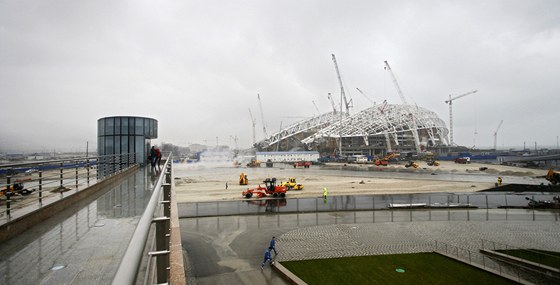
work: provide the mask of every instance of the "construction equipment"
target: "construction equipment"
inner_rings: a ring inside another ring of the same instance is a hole
[[[252,131],[253,145],[257,144],[256,143],[256,136],[255,131],[256,121],[253,116],[251,111],[249,107],[249,112],[251,120],[252,126]]]
[[[289,180],[285,182],[282,182],[282,186],[284,186],[289,190],[293,189],[294,190],[301,190],[305,187],[301,184],[299,184],[297,183],[295,178],[289,178]]]
[[[273,163],[271,159],[268,159],[266,162],[266,166],[267,168],[271,168],[273,167]]]
[[[413,161],[409,161],[405,166],[407,168],[411,167],[415,168],[415,169],[419,167],[419,165]]]
[[[333,100],[331,93],[328,93],[328,98],[330,101],[331,105],[333,109],[333,114],[336,114],[337,113],[336,106]]]
[[[3,187],[0,191],[0,197],[4,197],[8,198],[10,197],[18,194],[23,195],[27,195],[31,194],[31,193],[36,190],[30,189],[26,189],[24,186],[23,182],[18,182],[16,181],[15,183],[6,187]]]
[[[246,198],[250,198],[254,196],[258,198],[266,197],[270,195],[274,197],[285,197],[287,190],[285,186],[280,185],[276,185],[276,178],[267,178],[262,182],[266,185],[263,187],[259,184],[257,188],[250,189],[246,189],[248,190],[242,192],[242,196]]]
[[[245,166],[250,167],[259,167],[261,166],[261,162],[257,160],[254,158],[252,158],[250,162]]]
[[[239,185],[248,185],[248,178],[246,174],[245,173],[241,173],[240,176],[239,181]]]
[[[269,137],[268,136],[266,129],[266,125],[265,122],[263,109],[262,106],[261,99],[259,94],[257,94],[257,97],[259,102],[259,106],[261,114],[261,118],[263,126],[263,131],[265,139]]]
[[[388,161],[384,159],[376,159],[374,162],[375,165],[378,166],[388,166]]]
[[[312,163],[308,161],[297,161],[299,162],[295,162],[293,165],[294,168],[302,167],[305,168],[310,168],[310,167]]]
[[[453,101],[466,96],[477,92],[477,90],[475,90],[470,92],[469,92],[456,96],[452,98],[450,94],[449,96],[449,100],[446,100],[445,103],[447,103],[449,106],[449,117],[450,143],[451,147],[454,143],[453,140],[453,122],[452,107],[452,103]]]
[[[532,208],[551,209],[560,209],[560,196],[555,196],[554,195],[553,200],[537,200],[527,197],[524,198],[529,201],[528,204],[528,208]]]
[[[501,120],[498,126],[494,132],[494,148],[492,149],[497,150],[497,135],[500,128],[502,126],[503,120]]]
[[[549,170],[546,176],[545,175],[545,179],[552,183],[554,185],[558,184],[560,181],[560,172],[556,171],[552,170],[554,169],[549,169]]]
[[[425,157],[426,162],[428,166],[438,166],[440,165],[439,161],[435,160],[433,153],[427,153]]]
[[[349,109],[354,106],[352,104],[352,99],[348,100],[345,94],[342,78],[340,74],[338,66],[335,55],[333,53],[332,55],[332,59],[334,63],[335,68],[337,75],[341,91],[341,97],[344,101],[346,112],[346,114],[350,114]]]
[[[418,125],[412,113],[410,113],[409,116],[409,128],[411,132],[414,139],[414,141],[417,153],[421,153],[420,142],[418,132]],[[393,80],[394,85],[400,98],[404,105],[408,105],[408,104],[404,95],[399,85],[396,77],[387,61],[384,61],[385,65],[385,69],[388,70]]]
[[[455,163],[460,164],[469,164],[470,162],[470,157],[459,157],[461,158],[456,158],[454,161]]]

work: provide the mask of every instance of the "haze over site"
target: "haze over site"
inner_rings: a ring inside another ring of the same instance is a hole
[[[317,113],[312,100],[323,113],[332,110],[326,94],[332,92],[339,103],[340,90],[331,56],[336,55],[347,93],[354,101],[353,113],[371,106],[370,102],[355,90],[359,87],[375,102],[401,103],[389,74],[384,69],[384,59],[390,63],[408,100],[435,112],[448,123],[448,95],[479,91],[454,102],[454,141],[462,146],[493,146],[493,133],[502,118],[504,122],[498,134],[498,147],[521,146],[557,146],[560,98],[560,2],[556,1],[215,1],[68,1],[55,0],[0,1],[0,91],[2,102],[0,137],[0,151],[84,151],[88,141],[91,149],[95,149],[98,118],[109,116],[146,116],[159,120],[159,142],[187,145],[193,143],[234,145],[233,137],[238,136],[239,148],[252,145],[252,131],[248,107],[257,119],[257,141],[263,138],[257,92],[261,97],[268,134]]]

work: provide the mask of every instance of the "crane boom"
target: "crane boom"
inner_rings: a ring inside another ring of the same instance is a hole
[[[313,99],[312,102],[318,114],[319,116],[320,114],[320,112],[315,102],[314,101]]]
[[[263,127],[263,131],[265,139],[268,138],[264,117],[264,114],[262,106],[261,99],[259,94],[257,94],[261,114],[261,118]]]
[[[453,122],[452,107],[452,103],[453,101],[466,96],[477,92],[477,90],[474,90],[454,97],[452,98],[450,94],[449,96],[449,100],[446,100],[445,103],[447,103],[449,106],[449,122],[450,140],[449,142],[451,146],[454,144],[453,137]]]
[[[337,75],[341,91],[341,96],[343,99],[345,104],[346,112],[348,115],[349,113],[349,108],[353,106],[351,106],[351,101],[352,100],[348,101],[346,96],[345,93],[341,76],[339,70],[335,55],[333,53],[332,55],[332,59],[334,63],[335,68]]]
[[[328,92],[328,97],[332,106],[333,110],[333,114],[336,114],[337,112],[335,104],[333,99],[330,92],[329,94]]]
[[[494,133],[494,150],[497,150],[497,135],[500,128],[502,126],[503,120],[501,120],[499,124]]]
[[[252,126],[252,131],[253,145],[257,144],[256,143],[256,138],[255,131],[256,121],[253,116],[250,108],[248,108],[251,120]]]
[[[398,95],[399,95],[402,102],[406,105],[408,104],[400,87],[398,83],[397,79],[392,70],[388,62],[389,61],[384,61],[386,69],[388,70],[392,78],[394,84],[397,90]]]
[[[360,93],[369,101],[374,105],[375,105],[375,102],[368,97],[363,91],[358,88],[356,88],[359,92]]]

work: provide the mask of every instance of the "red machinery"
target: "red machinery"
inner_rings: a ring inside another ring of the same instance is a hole
[[[299,162],[295,162],[293,165],[294,168],[301,167],[306,168],[310,168],[310,167],[312,163],[308,161],[297,161]]]
[[[263,181],[265,187],[260,186],[260,185],[256,188],[252,189],[248,189],[242,192],[242,196],[246,198],[251,198],[254,194],[258,198],[267,197],[265,196],[271,195],[274,197],[285,197],[287,191],[286,186],[276,185],[276,178],[268,178]]]

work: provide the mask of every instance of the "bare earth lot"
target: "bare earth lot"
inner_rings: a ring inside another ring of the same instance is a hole
[[[505,184],[514,178],[525,178],[537,184],[541,182],[546,184],[546,180],[534,177],[546,175],[546,170],[529,169],[506,166],[473,163],[469,164],[457,164],[445,161],[438,167],[430,167],[421,161],[418,169],[405,169],[404,164],[380,167],[361,165],[330,164],[324,167],[314,166],[310,169],[294,169],[288,165],[276,164],[274,168],[235,168],[226,164],[220,165],[206,165],[202,163],[192,164],[175,164],[174,169],[177,198],[179,203],[190,202],[229,200],[238,200],[243,199],[241,192],[249,188],[254,188],[267,177],[276,177],[278,182],[285,181],[290,177],[295,177],[298,183],[304,184],[304,189],[300,191],[290,190],[286,196],[290,198],[317,197],[322,196],[324,186],[328,188],[328,195],[385,194],[397,194],[443,192],[454,193],[479,191],[493,187],[497,177],[502,175]],[[378,171],[400,174],[398,178],[385,178],[375,177]],[[240,172],[247,174],[249,179],[249,185],[244,186],[238,185]],[[451,178],[456,174],[461,174],[461,182]],[[356,170],[364,170],[368,169],[373,171],[339,171],[347,169]],[[486,171],[479,171],[479,167],[488,167]]]

